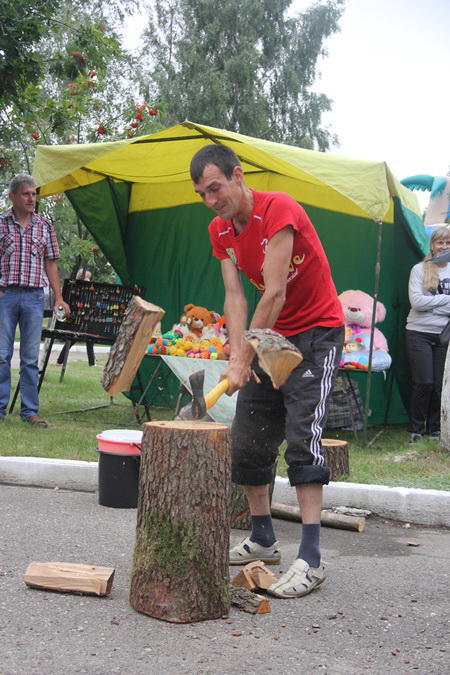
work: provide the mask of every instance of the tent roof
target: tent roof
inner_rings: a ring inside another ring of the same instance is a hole
[[[199,148],[213,142],[222,143],[231,147],[241,159],[248,184],[265,190],[264,175],[279,176],[296,183],[299,194],[292,194],[293,190],[286,190],[303,203],[324,207],[335,211],[367,216],[375,220],[393,221],[392,197],[398,197],[403,205],[420,217],[420,211],[416,196],[397,181],[385,163],[354,159],[283,145],[186,121],[150,135],[122,141],[79,145],[38,146],[33,171],[42,197],[98,181],[108,176],[115,180],[147,185],[156,185],[154,209],[158,207],[158,201],[164,207],[197,202],[200,198],[193,192],[189,174],[189,161]],[[164,191],[165,186],[171,185],[171,189]]]

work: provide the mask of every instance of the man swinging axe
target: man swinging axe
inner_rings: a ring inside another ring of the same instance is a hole
[[[208,227],[214,255],[220,261],[225,290],[224,313],[226,317],[231,349],[230,363],[220,378],[228,380],[228,396],[239,390],[235,417],[232,429],[232,480],[244,486],[252,518],[252,534],[230,551],[230,565],[243,565],[256,560],[277,565],[281,557],[270,513],[269,490],[279,446],[285,438],[288,444],[285,455],[290,483],[295,487],[302,516],[302,537],[297,558],[285,574],[268,589],[271,594],[283,598],[304,596],[326,579],[320,549],[320,518],[322,503],[322,486],[329,482],[329,470],[324,464],[321,437],[344,340],[344,319],[325,254],[316,232],[302,207],[287,194],[254,191],[246,186],[240,160],[230,148],[220,145],[208,145],[199,150],[192,159],[190,169],[194,188],[205,204],[217,214]],[[247,329],[248,307],[241,280],[241,271],[260,290],[261,297],[250,323],[250,329],[272,329],[286,337],[301,353],[303,358],[280,388],[276,389],[270,377],[258,364],[254,349],[243,333]],[[250,364],[260,381],[250,377]]]

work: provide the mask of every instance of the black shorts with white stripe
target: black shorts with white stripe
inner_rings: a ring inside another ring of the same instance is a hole
[[[248,384],[239,392],[232,432],[232,482],[244,485],[263,485],[271,482],[279,447],[284,440],[288,441],[285,456],[288,467],[288,474],[291,485],[310,483],[328,484],[329,471],[325,464],[321,443],[322,430],[325,425],[332,390],[341,358],[344,336],[344,327],[332,328],[319,326],[287,338],[302,352],[303,360],[292,372],[284,385],[278,390],[274,389],[269,377],[260,369],[256,357],[252,366],[262,383],[256,383],[252,377]]]

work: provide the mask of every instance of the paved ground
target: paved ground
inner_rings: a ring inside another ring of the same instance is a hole
[[[369,519],[363,533],[323,528],[322,544],[328,579],[321,587],[303,599],[282,600],[270,599],[272,613],[255,616],[232,609],[227,619],[180,625],[163,622],[133,611],[128,602],[130,568],[134,542],[136,511],[100,507],[97,494],[0,485],[2,523],[0,545],[0,671],[1,675],[132,674],[232,674],[270,672],[289,674],[320,672],[335,675],[403,673],[443,674],[450,672],[449,574],[449,530],[414,527],[409,528],[379,519]],[[30,590],[22,581],[28,563],[35,560],[81,562],[115,567],[116,574],[111,596],[104,598]],[[286,521],[276,521],[277,533],[282,545],[283,564],[273,569],[278,576],[296,554],[301,525]],[[234,530],[231,537],[234,544],[246,533]],[[240,568],[230,568],[233,576]],[[410,540],[421,546],[408,546]]]

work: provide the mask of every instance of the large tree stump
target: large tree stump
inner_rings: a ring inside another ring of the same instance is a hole
[[[135,609],[153,617],[173,622],[189,622],[219,618],[228,613],[230,604],[228,563],[229,555],[230,497],[231,467],[229,445],[229,428],[225,425],[198,421],[156,421],[145,424],[142,443],[136,537],[131,582],[130,602]]]
[[[155,327],[165,313],[161,308],[148,302],[137,296],[133,296],[126,311],[116,339],[105,366],[101,382],[101,384],[111,397],[120,392],[129,391],[133,380],[145,354]]]
[[[330,471],[330,480],[335,480],[341,476],[349,476],[349,465],[348,442],[336,439],[326,439],[322,438],[322,445],[326,460],[326,464]]]

